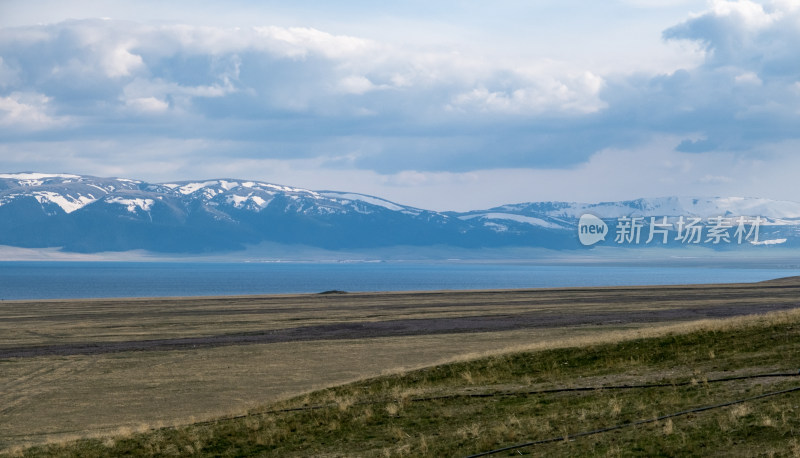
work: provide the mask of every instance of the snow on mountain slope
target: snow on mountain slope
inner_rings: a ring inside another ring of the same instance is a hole
[[[395,211],[399,211],[403,210],[403,207],[386,200],[370,196],[353,193],[344,193],[327,191],[320,194],[323,196],[344,201],[360,201],[383,207]]]
[[[226,202],[236,208],[241,209],[251,209],[258,211],[268,206],[272,199],[267,200],[253,193],[250,193],[244,196],[240,195],[232,195],[226,196]]]
[[[486,221],[484,224],[492,224],[495,228],[497,223],[490,222],[492,220],[503,220],[529,224],[533,226],[536,226],[555,229],[565,229],[564,225],[561,225],[539,218],[511,213],[491,212],[485,213],[473,213],[459,217],[459,219],[468,220],[477,218]]]
[[[759,216],[772,219],[785,220],[800,218],[800,203],[787,201],[779,201],[757,198],[729,197],[664,197],[660,198],[645,198],[622,202],[582,203],[554,202],[529,203],[505,205],[491,210],[496,210],[525,215],[535,215],[559,218],[578,219],[582,214],[589,213],[602,218],[618,218],[622,216],[687,216],[705,218],[720,216]]]
[[[217,181],[208,181],[206,182],[199,182],[184,184],[183,185],[177,184],[164,184],[164,186],[169,188],[174,189],[184,195],[192,194],[200,190],[211,191],[212,197],[217,191],[212,187],[214,186],[222,184]]]
[[[131,199],[127,199],[119,197],[114,197],[106,200],[108,203],[117,204],[124,206],[128,212],[135,213],[138,209],[142,211],[149,212],[155,201],[152,199],[135,198]]]
[[[66,213],[71,213],[87,205],[96,201],[98,199],[92,194],[74,196],[69,194],[65,195],[49,191],[37,191],[30,194],[35,197],[40,204],[51,203],[59,206]]]
[[[411,215],[419,215],[422,210],[400,205],[377,197],[354,193],[331,191],[318,191],[260,182],[225,179],[205,180],[207,181],[176,182],[159,185],[151,185],[149,189],[162,192],[169,191],[189,199],[199,199],[212,205],[220,206],[229,205],[235,208],[259,212],[266,208],[280,195],[291,201],[285,206],[285,211],[297,211],[305,213],[336,214],[352,211],[362,214],[372,214],[379,208],[401,212]]]
[[[404,206],[381,198],[362,194],[331,191],[321,191],[320,195],[324,197],[329,198],[344,204],[350,204],[354,202],[360,202],[371,205],[384,208],[393,211],[401,212],[412,215],[418,215],[424,211],[413,207]]]
[[[202,190],[206,197],[211,197],[225,192],[244,188],[252,190],[259,190],[272,193],[282,193],[305,194],[313,196],[319,196],[316,192],[304,189],[259,182],[235,180],[231,179],[216,179],[200,182],[183,182],[167,183],[159,186],[162,186],[174,190],[184,195],[192,195]]]
[[[781,238],[777,239],[773,239],[760,241],[751,241],[750,243],[754,245],[763,245],[761,246],[777,245],[782,244],[787,242],[787,238]]]
[[[49,180],[58,178],[69,179],[80,179],[81,177],[77,175],[65,174],[54,174],[32,173],[15,173],[13,174],[0,174],[0,179],[16,180],[21,186],[40,186]]]
[[[7,204],[21,198],[33,198],[43,206],[49,208],[58,207],[65,213],[69,214],[97,201],[104,196],[117,191],[128,189],[135,189],[139,182],[132,180],[120,180],[112,178],[101,178],[75,175],[71,174],[51,174],[27,172],[18,173],[0,174],[0,206]]]

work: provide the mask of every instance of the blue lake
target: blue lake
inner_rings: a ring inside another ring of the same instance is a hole
[[[369,291],[449,290],[667,284],[751,282],[800,274],[800,269],[786,268],[640,267],[504,264],[416,263],[204,263],[80,262],[0,262],[0,300],[120,297],[145,297],[312,293],[330,290]]]

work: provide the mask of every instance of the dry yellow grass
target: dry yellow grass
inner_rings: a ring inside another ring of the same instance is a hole
[[[72,439],[78,436],[96,436],[128,430],[134,431],[143,425],[186,424],[222,416],[241,413],[259,405],[322,388],[383,374],[398,373],[455,359],[476,357],[482,354],[501,352],[521,341],[559,344],[570,340],[562,329],[551,330],[423,336],[353,340],[282,343],[161,352],[137,352],[103,355],[27,358],[0,362],[0,427],[6,444],[28,444]],[[578,336],[599,332],[587,329],[573,331]]]
[[[703,329],[729,329],[764,320],[796,320],[800,311],[773,312],[760,318],[735,318],[686,322],[620,323],[613,320],[599,324],[499,331],[353,339],[286,342],[163,351],[139,351],[90,355],[48,356],[0,359],[0,449],[12,450],[25,445],[87,437],[121,436],[159,426],[184,424],[244,412],[255,407],[292,396],[369,377],[444,363],[512,352],[589,345]],[[544,317],[563,314],[578,316],[584,313],[710,309],[738,304],[775,304],[788,307],[797,300],[799,288],[782,288],[769,291],[733,285],[708,287],[621,288],[491,292],[462,292],[279,296],[256,298],[231,298],[106,300],[0,304],[0,349],[23,346],[218,335],[322,324],[348,323],[406,319],[489,316],[537,313]],[[349,399],[338,400],[341,409],[353,408]],[[402,404],[389,404],[386,409],[402,409]],[[467,382],[473,374],[464,373]]]
[[[281,329],[290,327],[393,320],[499,316],[532,313],[551,316],[567,313],[577,315],[594,313],[598,311],[625,313],[634,311],[692,310],[700,305],[706,309],[735,306],[775,306],[796,304],[800,285],[790,284],[787,288],[779,281],[770,288],[769,284],[590,288],[490,291],[403,292],[399,293],[354,293],[342,295],[289,295],[230,297],[221,298],[103,299],[48,301],[3,301],[0,305],[0,349],[32,345],[178,338]]]

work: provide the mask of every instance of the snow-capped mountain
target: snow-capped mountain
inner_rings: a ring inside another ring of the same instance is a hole
[[[550,217],[575,219],[586,213],[590,213],[601,218],[617,218],[623,216],[688,216],[705,218],[719,216],[758,215],[769,218],[800,218],[800,203],[755,198],[727,197],[702,198],[696,197],[664,197],[617,202],[605,202],[592,204],[580,203],[554,202],[529,203],[505,205],[492,210],[516,213],[544,214]]]
[[[403,206],[375,197],[358,194],[327,191],[320,192],[252,181],[221,179],[198,182],[179,182],[159,184],[152,184],[121,178],[103,178],[65,174],[18,173],[14,174],[0,174],[0,206],[22,199],[33,197],[51,214],[57,213],[56,206],[68,214],[99,201],[108,204],[124,206],[129,213],[150,212],[156,201],[197,202],[210,207],[230,206],[234,208],[259,212],[270,205],[276,196],[289,197],[288,207],[298,212],[327,214],[354,211],[361,213],[370,213],[375,206],[418,216],[425,211],[416,208]]]
[[[373,196],[332,191],[315,191],[246,180],[222,179],[154,184],[121,178],[103,178],[65,174],[15,173],[0,175],[0,244],[25,247],[61,247],[69,251],[91,252],[143,249],[161,252],[192,252],[234,250],[264,241],[304,244],[329,248],[379,246],[388,244],[445,243],[464,230],[460,220],[443,214],[398,204]]]
[[[224,179],[162,183],[158,184],[129,179],[25,172],[0,174],[0,245],[32,248],[59,247],[66,251],[83,252],[142,250],[179,253],[237,250],[263,242],[304,245],[332,249],[445,246],[468,248],[489,247],[544,247],[554,249],[585,249],[577,241],[578,220],[582,214],[591,214],[606,221],[612,230],[616,219],[623,217],[688,217],[702,218],[747,216],[763,218],[760,241],[790,245],[800,242],[800,203],[750,198],[699,198],[671,197],[591,204],[560,202],[519,203],[461,213],[431,211],[399,204],[378,197],[346,192],[309,190],[248,180]]]
[[[135,190],[140,182],[122,179],[106,179],[67,174],[15,173],[17,174],[0,174],[0,206],[14,203],[17,199],[36,199],[47,214],[52,215],[58,213],[57,207],[65,213],[71,213],[86,206],[111,193],[127,190]]]
[[[764,219],[764,225],[800,225],[800,202],[780,201],[757,198],[729,197],[663,197],[661,198],[642,198],[628,201],[592,203],[558,202],[544,202],[509,204],[487,210],[478,210],[460,214],[459,219],[478,219],[488,223],[498,224],[503,221],[513,221],[553,228],[574,229],[576,221],[584,214],[591,214],[603,219],[615,219],[626,216],[655,217],[696,217],[704,219],[718,217],[758,216]]]

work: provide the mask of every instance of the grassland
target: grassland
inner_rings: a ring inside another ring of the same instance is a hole
[[[15,454],[27,446],[50,442],[49,446],[26,449],[29,456],[144,454],[226,456],[246,454],[351,456],[464,455],[529,440],[568,436],[579,432],[799,385],[797,379],[789,377],[710,383],[705,381],[736,374],[796,371],[800,368],[800,312],[792,311],[800,301],[800,283],[788,281],[761,284],[685,287],[613,288],[493,292],[317,295],[252,298],[63,302],[2,305],[0,331],[13,337],[0,345],[0,353],[36,349],[40,353],[0,358],[0,446]],[[722,454],[731,449],[747,454],[790,456],[799,452],[800,393],[794,393],[571,441],[560,441],[519,451],[543,455]],[[602,390],[534,395],[523,393],[549,388],[659,382],[672,386],[639,390]],[[116,342],[146,342],[166,339],[176,345],[152,351],[108,346]],[[247,335],[248,339],[187,348],[180,339]],[[341,330],[319,341],[310,330]],[[67,355],[56,354],[65,348],[84,349]],[[761,317],[722,318],[765,312]],[[268,343],[251,336],[274,336]],[[85,351],[89,344],[108,351]],[[478,397],[464,395],[502,393],[498,396]],[[276,412],[308,406],[321,408]]]

